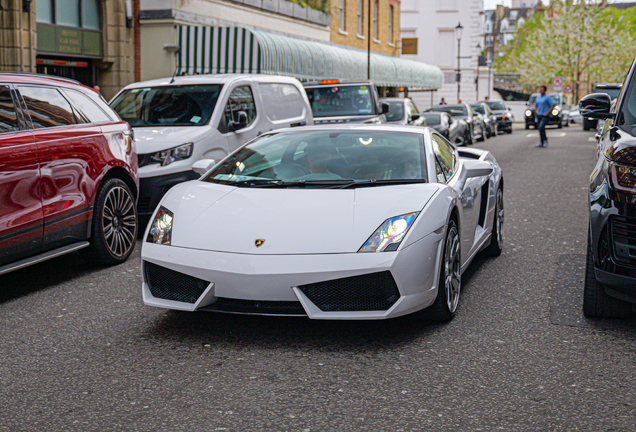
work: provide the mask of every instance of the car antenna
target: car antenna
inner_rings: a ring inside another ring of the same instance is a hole
[[[175,79],[175,78],[177,71],[178,66],[176,65],[175,64],[175,69],[171,79],[170,82],[170,84],[174,83]]]
[[[174,83],[177,70],[179,66],[179,62],[177,61],[177,57],[179,54],[181,49],[182,48],[178,45],[174,46],[165,46],[163,47],[173,51],[175,55],[175,69],[171,79],[170,84]]]

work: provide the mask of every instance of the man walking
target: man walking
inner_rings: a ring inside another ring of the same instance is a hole
[[[537,117],[537,127],[539,130],[541,142],[535,146],[538,147],[548,147],[548,142],[545,129],[548,122],[550,114],[556,105],[551,96],[546,94],[547,89],[546,86],[541,86],[539,90],[541,94],[536,99],[534,104],[536,109]]]

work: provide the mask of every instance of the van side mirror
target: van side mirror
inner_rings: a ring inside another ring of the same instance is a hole
[[[248,122],[248,118],[246,112],[244,111],[239,111],[236,113],[235,120],[229,123],[229,130],[232,132],[242,129],[246,127]]]
[[[411,120],[413,121],[417,120],[421,117],[420,114],[414,113],[416,114],[411,114]]]
[[[211,159],[200,159],[193,164],[191,169],[196,173],[202,176],[203,175],[212,168],[216,164],[215,160]]]
[[[611,106],[611,99],[609,95],[602,93],[593,93],[582,98],[579,105],[580,113],[583,117],[599,119],[607,119],[614,118],[615,114],[610,112]]]
[[[381,102],[381,112],[382,114],[386,114],[389,113],[389,108],[390,108],[389,104],[383,102],[382,104]]]

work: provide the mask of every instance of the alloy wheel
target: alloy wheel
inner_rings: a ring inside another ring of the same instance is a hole
[[[452,226],[447,237],[445,250],[444,275],[446,298],[448,309],[450,313],[454,313],[459,302],[461,286],[461,276],[460,245],[457,227]]]
[[[496,212],[495,216],[497,219],[496,225],[497,227],[497,240],[499,248],[502,249],[503,247],[504,225],[504,215],[503,196],[503,192],[501,188],[497,191],[496,206]]]
[[[135,241],[136,225],[136,217],[133,198],[126,189],[120,186],[116,186],[109,190],[104,203],[104,208],[102,216],[103,220],[103,233],[106,244],[109,250],[114,256],[119,257],[125,256],[133,246]]]

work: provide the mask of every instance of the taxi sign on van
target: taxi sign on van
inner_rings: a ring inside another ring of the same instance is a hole
[[[339,80],[337,79],[328,79],[324,80],[321,80],[320,83],[322,85],[338,84],[339,82]]]

